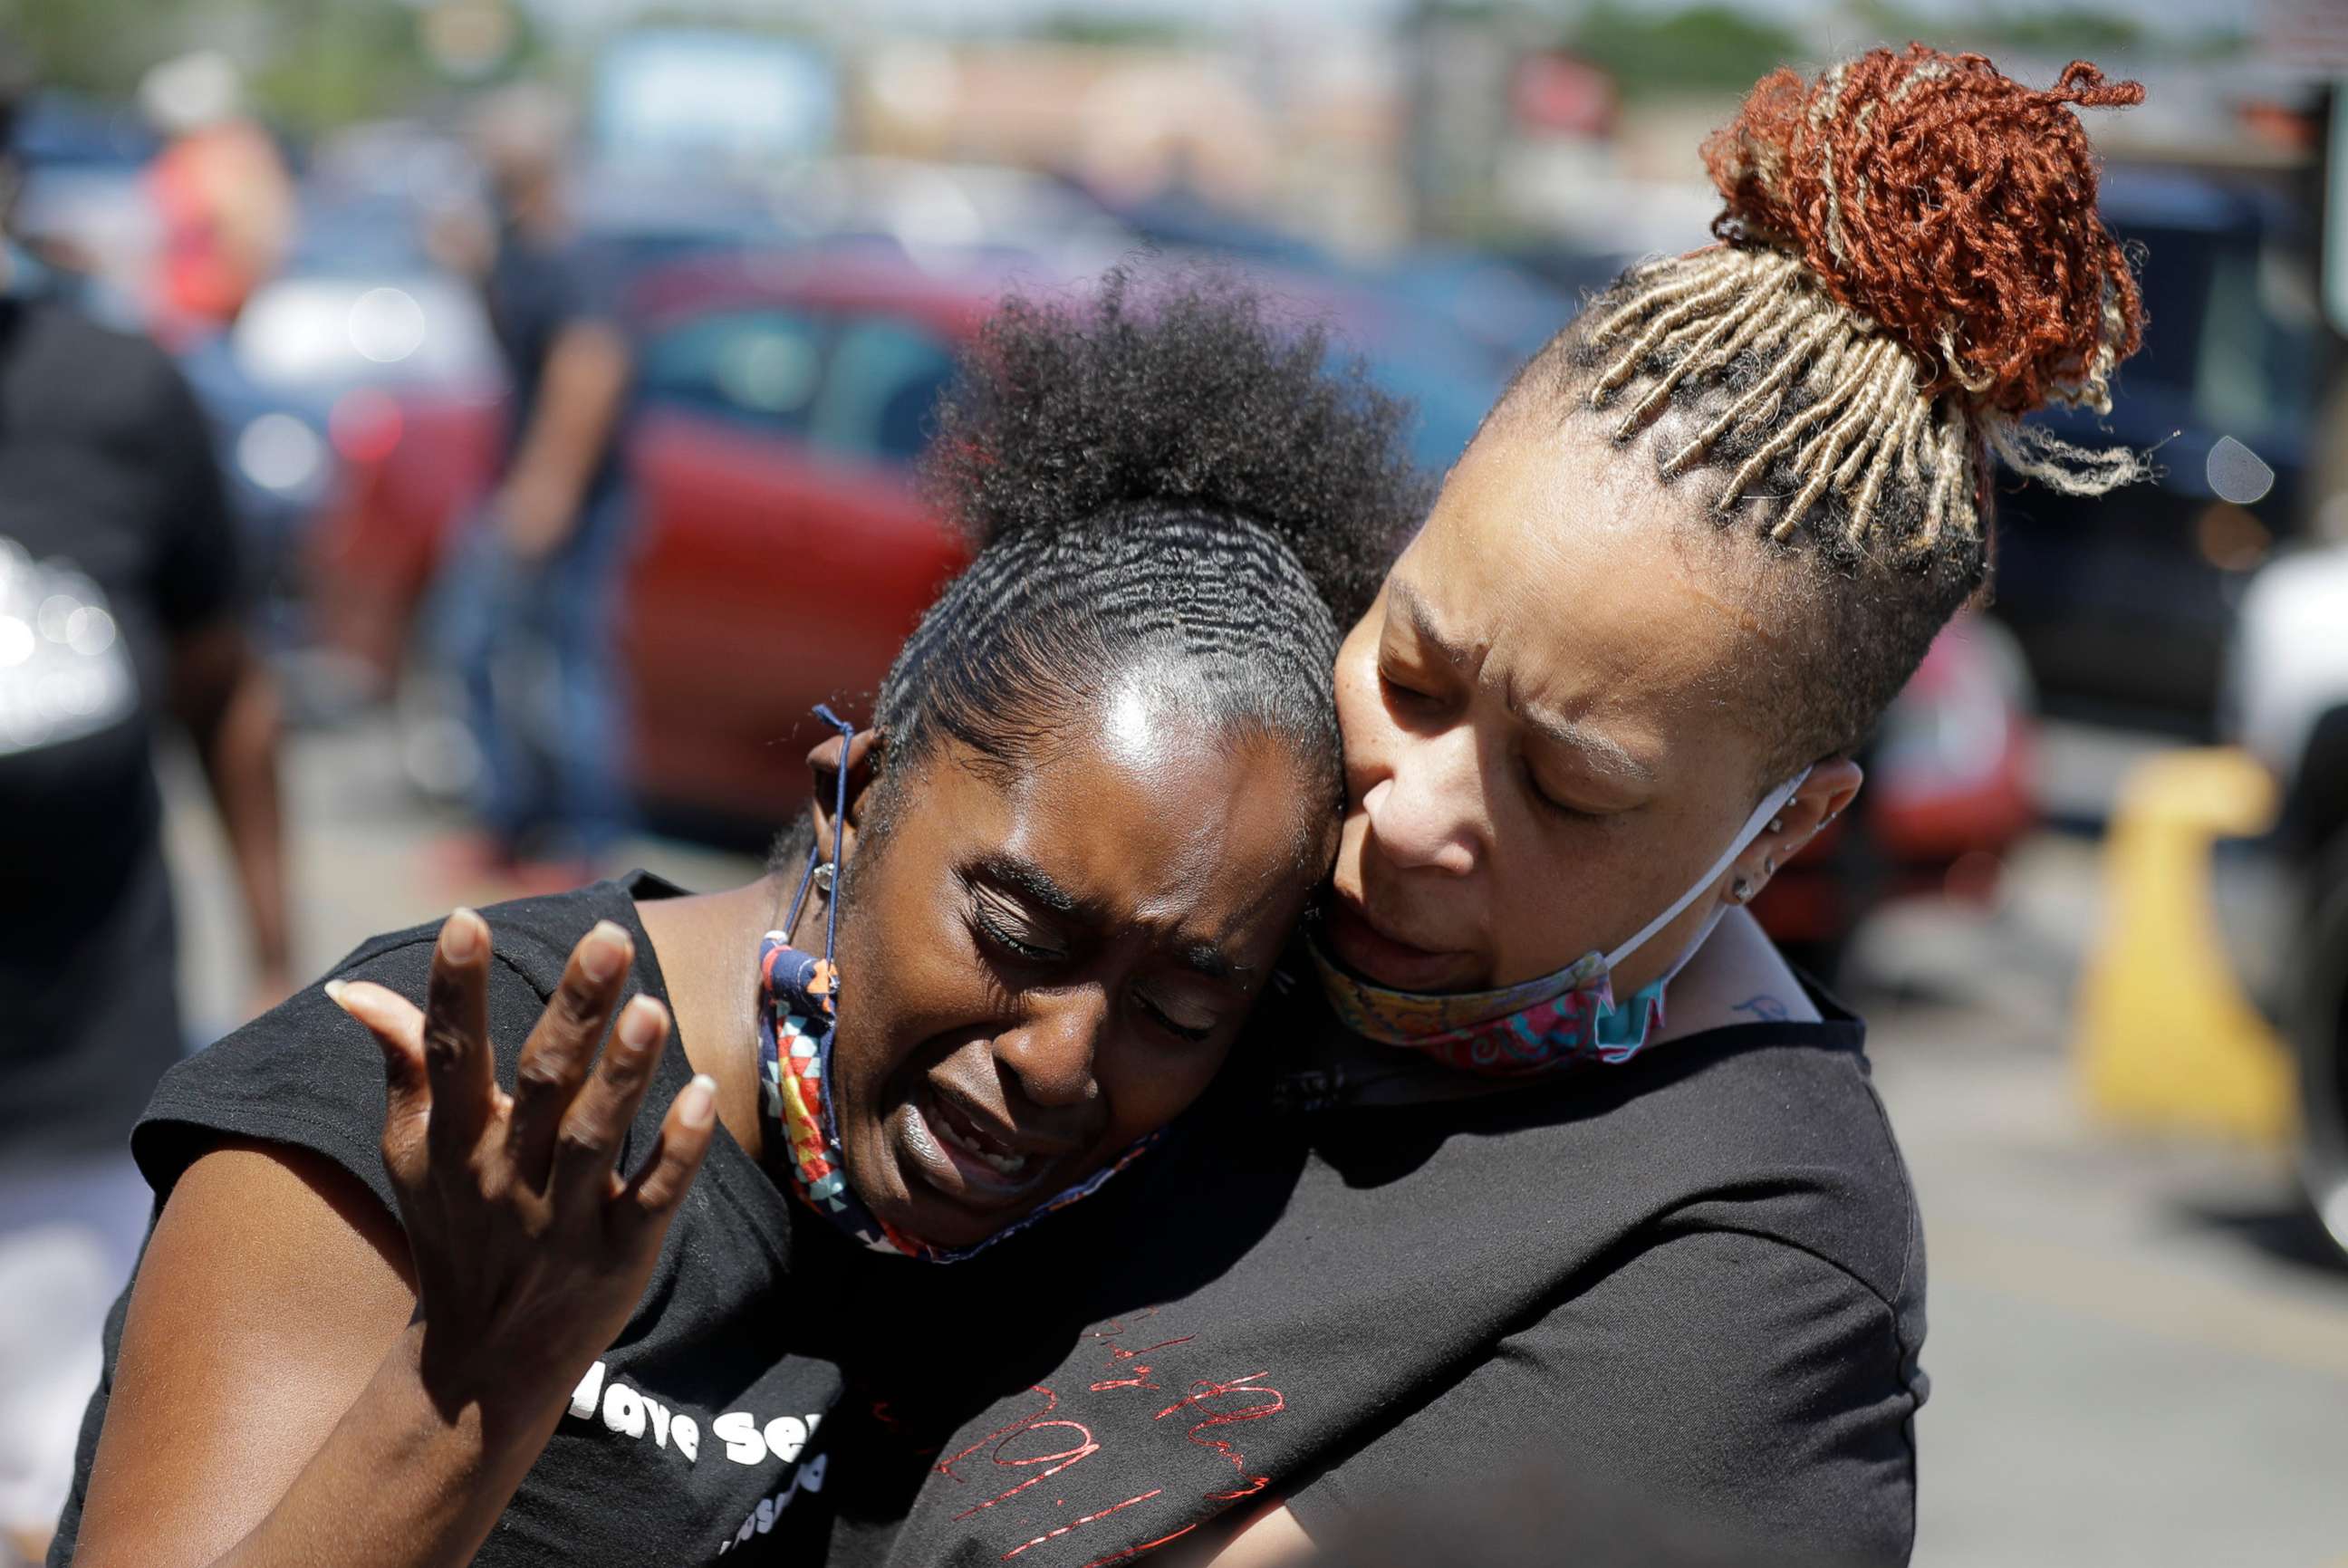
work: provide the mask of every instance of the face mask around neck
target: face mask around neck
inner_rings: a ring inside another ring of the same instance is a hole
[[[1622,1005],[1614,999],[1612,974],[1704,894],[1778,814],[1808,776],[1807,769],[1764,798],[1727,848],[1689,889],[1632,936],[1610,952],[1594,950],[1559,971],[1504,987],[1468,993],[1410,993],[1380,986],[1344,971],[1314,943],[1307,943],[1330,1004],[1342,1023],[1365,1038],[1419,1051],[1459,1070],[1488,1076],[1533,1076],[1586,1062],[1619,1066],[1646,1047],[1662,1020],[1664,988],[1707,939],[1725,909],[1717,911],[1664,973]]]

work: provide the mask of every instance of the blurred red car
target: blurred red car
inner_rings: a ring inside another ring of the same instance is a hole
[[[639,412],[627,441],[641,532],[618,630],[633,690],[633,783],[644,800],[675,814],[745,826],[780,821],[802,796],[815,702],[870,692],[940,584],[964,561],[962,542],[918,500],[911,472],[929,407],[991,301],[986,292],[900,267],[778,259],[703,263],[657,273],[640,289]],[[395,401],[386,397],[348,412],[334,436],[345,469],[340,494],[314,537],[312,578],[322,634],[400,695],[410,771],[426,788],[453,793],[469,776],[470,749],[438,680],[411,648],[413,630],[448,539],[491,483],[501,434],[494,403]]]

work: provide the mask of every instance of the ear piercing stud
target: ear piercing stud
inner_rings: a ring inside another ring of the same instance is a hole
[[[1770,820],[1766,830],[1772,833],[1782,832],[1784,829],[1784,820],[1782,815]]]
[[[834,867],[829,861],[820,862],[815,869],[813,880],[817,888],[828,896],[832,892],[835,877]]]
[[[1755,890],[1751,880],[1746,877],[1740,876],[1734,880],[1730,892],[1732,901],[1740,904],[1747,903],[1754,894]]]

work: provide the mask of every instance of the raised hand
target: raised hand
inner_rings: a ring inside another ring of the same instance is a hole
[[[623,1008],[608,1046],[597,1053],[632,961],[631,938],[616,923],[602,922],[574,947],[558,989],[523,1047],[512,1095],[497,1086],[486,1026],[490,934],[479,914],[460,908],[443,924],[434,953],[426,1009],[371,982],[330,983],[329,995],[374,1034],[384,1052],[388,1099],[381,1146],[414,1260],[424,1386],[445,1412],[477,1404],[489,1413],[550,1426],[577,1378],[621,1332],[644,1289],[666,1229],[708,1150],[716,1120],[715,1081],[697,1075],[669,1108],[657,1142],[630,1176],[616,1169],[617,1153],[654,1078],[670,1027],[665,1008],[642,995]]]

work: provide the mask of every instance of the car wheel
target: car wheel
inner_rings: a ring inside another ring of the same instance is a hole
[[[2317,862],[2321,865],[2293,966],[2289,1028],[2300,1071],[2302,1132],[2302,1165],[2304,1182],[2319,1220],[2335,1245],[2348,1256],[2348,834]]]

